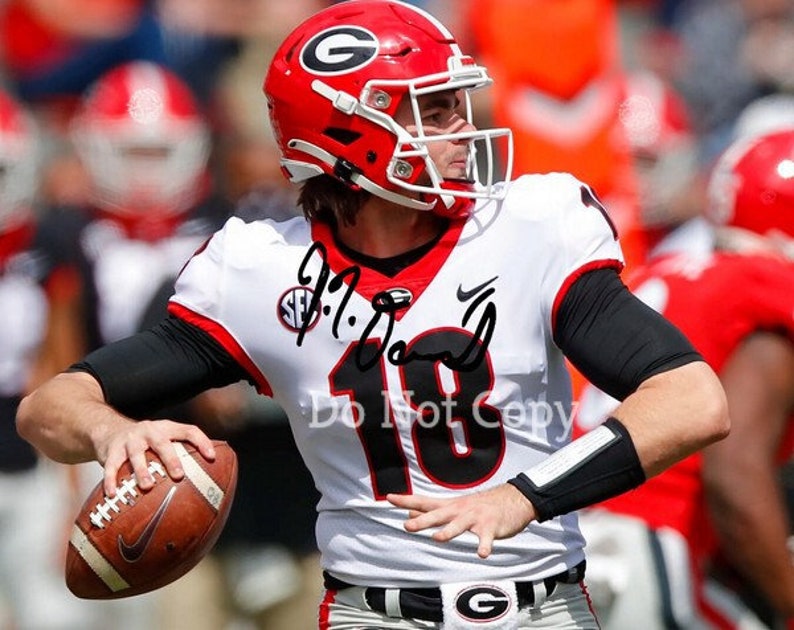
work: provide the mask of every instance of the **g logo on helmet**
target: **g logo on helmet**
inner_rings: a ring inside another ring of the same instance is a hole
[[[464,619],[474,622],[489,622],[501,618],[511,609],[511,598],[507,593],[496,586],[482,586],[470,587],[459,593],[455,600],[455,609]]]
[[[337,26],[320,32],[309,40],[304,46],[300,54],[300,62],[303,68],[311,73],[319,75],[334,75],[347,73],[365,66],[376,58],[379,48],[378,40],[372,32],[357,26]]]

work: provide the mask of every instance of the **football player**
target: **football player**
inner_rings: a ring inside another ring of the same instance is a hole
[[[686,627],[752,628],[775,627],[775,618],[794,617],[794,568],[787,545],[789,522],[778,475],[782,462],[790,456],[794,403],[794,130],[790,128],[737,139],[717,164],[710,177],[707,215],[717,228],[710,236],[698,229],[701,243],[690,238],[687,248],[667,248],[632,276],[629,283],[639,297],[678,326],[719,374],[727,394],[732,421],[730,437],[677,464],[632,493],[617,497],[584,514],[581,521],[589,546],[593,600],[606,629]],[[591,388],[585,391],[577,420],[584,429],[592,429],[617,402]],[[745,590],[756,611],[743,604],[730,589]],[[706,581],[707,572],[719,573],[719,581]]]
[[[94,348],[138,331],[154,313],[157,321],[166,311],[164,291],[170,289],[178,272],[193,253],[228,217],[231,209],[213,190],[208,172],[210,132],[206,119],[184,81],[161,65],[145,61],[133,61],[104,73],[84,96],[70,126],[70,137],[90,185],[90,204],[48,207],[40,226],[38,243],[47,254],[46,276],[51,297],[46,336],[36,364],[36,379],[55,374]],[[118,617],[117,627],[135,628],[152,624],[164,600],[159,593],[143,595],[133,605],[123,601],[95,603],[84,608],[92,613],[95,627],[106,627],[109,616]],[[92,465],[72,468],[77,506],[97,480],[98,468]],[[179,408],[179,419],[197,413],[198,406]]]
[[[705,187],[697,159],[697,138],[690,124],[686,104],[678,93],[655,73],[648,71],[635,71],[627,76],[625,97],[619,106],[619,117],[630,151],[636,181],[638,222],[645,235],[648,254],[652,255],[656,246],[665,238],[670,238],[664,247],[668,247],[677,236],[670,236],[676,229],[700,214]]]
[[[428,13],[396,0],[351,0],[321,11],[298,26],[275,53],[265,80],[265,94],[286,177],[302,186],[298,200],[305,216],[281,222],[230,220],[184,267],[170,301],[170,318],[144,332],[98,350],[24,399],[17,417],[19,431],[51,457],[68,463],[96,459],[104,465],[106,492],[114,493],[118,466],[129,458],[143,489],[151,487],[143,456],[148,447],[159,455],[174,478],[183,477],[171,441],[187,440],[212,459],[211,441],[199,427],[165,420],[139,420],[164,401],[244,379],[282,405],[320,494],[317,534],[327,587],[317,620],[320,628],[598,627],[584,587],[584,542],[577,525],[576,509],[635,487],[683,457],[725,436],[729,428],[723,393],[716,376],[680,332],[630,294],[619,278],[623,254],[607,213],[589,186],[566,174],[511,176],[510,158],[497,169],[497,143],[512,143],[509,129],[478,129],[472,124],[469,93],[491,83],[487,70],[461,51],[450,31]],[[566,355],[590,378],[624,401],[609,421],[580,440],[570,441],[571,384],[564,360]]]

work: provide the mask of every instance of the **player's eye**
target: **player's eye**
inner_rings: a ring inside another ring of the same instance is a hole
[[[441,110],[434,110],[423,115],[422,120],[423,124],[427,125],[438,126],[443,122],[444,116]]]

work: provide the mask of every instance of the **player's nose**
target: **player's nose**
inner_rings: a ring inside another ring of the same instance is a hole
[[[447,130],[447,133],[461,134],[462,133],[469,133],[477,130],[476,126],[465,118],[456,114]],[[456,140],[457,143],[468,144],[472,142],[472,139],[468,137],[464,137]]]

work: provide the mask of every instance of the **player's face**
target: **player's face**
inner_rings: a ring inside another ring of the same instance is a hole
[[[419,96],[417,100],[421,125],[425,136],[431,136],[471,131],[476,128],[467,121],[463,109],[459,91],[450,90],[443,92]],[[448,140],[428,141],[427,148],[430,156],[444,179],[466,179],[469,175],[468,167],[470,152],[470,142],[463,140],[452,141]],[[419,130],[411,108],[410,99],[405,99],[395,116],[395,120],[410,133],[417,135]]]

